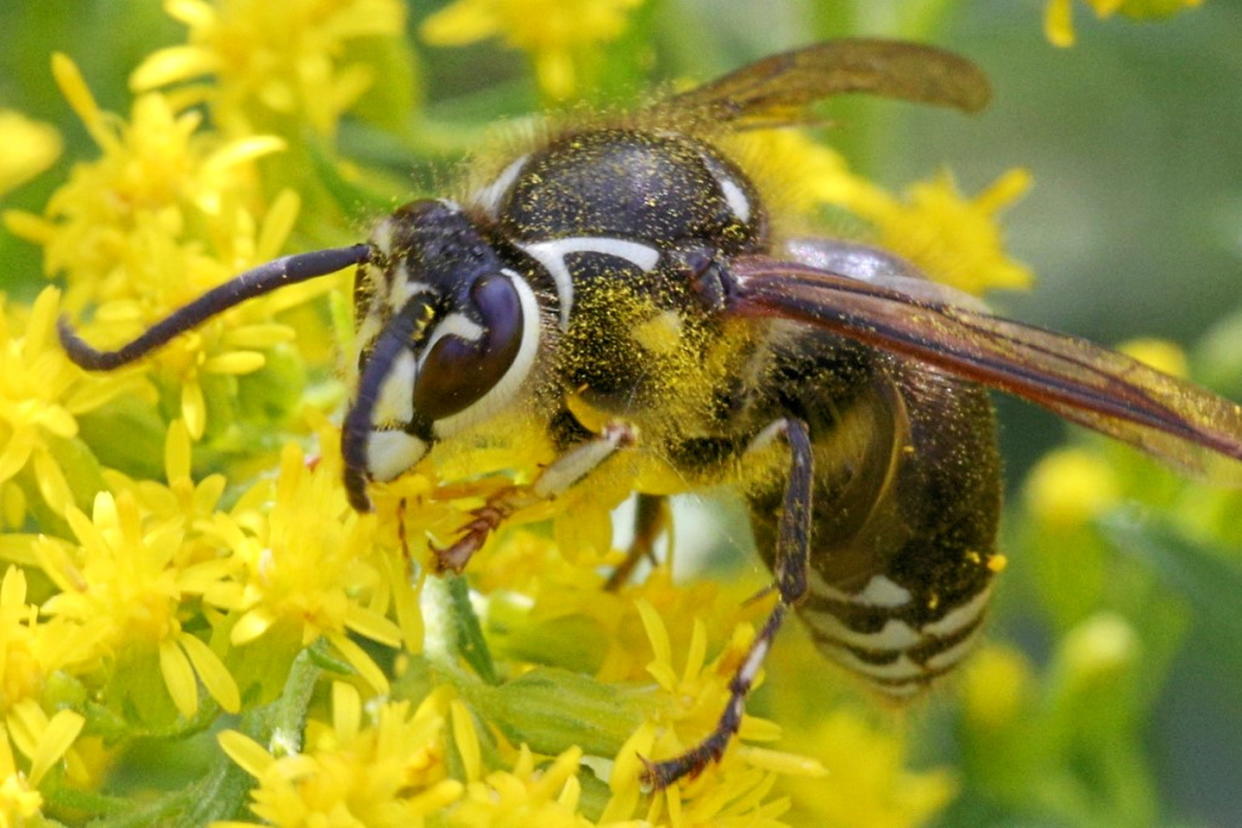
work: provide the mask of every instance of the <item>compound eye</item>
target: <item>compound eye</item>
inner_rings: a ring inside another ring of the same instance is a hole
[[[460,413],[481,400],[500,383],[512,367],[522,345],[525,321],[522,299],[513,280],[504,274],[493,274],[476,279],[469,291],[470,307],[467,312],[455,311],[444,316],[433,330],[424,356],[420,362],[413,390],[414,409],[422,416],[434,421]]]

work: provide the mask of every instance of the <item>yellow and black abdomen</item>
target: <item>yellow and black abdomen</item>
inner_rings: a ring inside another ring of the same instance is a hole
[[[815,486],[809,592],[797,609],[822,652],[891,697],[912,697],[959,663],[979,637],[999,559],[994,559],[1000,500],[1000,476],[993,411],[984,388],[946,376],[930,367],[887,355],[818,332],[806,331],[773,353],[773,364],[788,398],[781,403],[808,421],[815,450]],[[758,551],[772,565],[782,487],[780,481],[752,492],[749,502]]]

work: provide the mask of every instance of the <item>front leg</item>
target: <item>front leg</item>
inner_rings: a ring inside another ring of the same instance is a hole
[[[662,789],[686,775],[695,776],[711,762],[719,759],[740,726],[745,708],[745,701],[776,634],[789,610],[805,596],[807,590],[812,510],[813,467],[811,442],[807,425],[799,419],[785,418],[775,422],[757,437],[748,453],[776,437],[783,437],[791,451],[790,471],[784,494],[773,566],[778,602],[751,644],[746,656],[730,681],[728,702],[714,730],[697,745],[679,756],[658,762],[645,762],[644,783],[654,789]]]
[[[432,547],[437,572],[461,572],[472,556],[507,518],[518,511],[559,496],[605,462],[617,451],[633,444],[635,440],[634,430],[625,423],[613,422],[606,425],[601,433],[569,449],[544,468],[530,485],[507,487],[489,497],[483,506],[472,512],[472,521],[464,527],[461,537],[449,547],[442,549]]]

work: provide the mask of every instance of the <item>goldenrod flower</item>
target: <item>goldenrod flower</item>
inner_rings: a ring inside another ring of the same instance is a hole
[[[37,706],[26,705],[17,716],[10,716],[6,725],[0,727],[0,825],[9,826],[41,825],[43,799],[37,789],[47,774],[70,750],[86,721],[79,713],[68,710],[61,710],[49,719]],[[18,769],[11,748],[12,742],[29,758],[29,768],[25,773]]]
[[[1203,0],[1086,0],[1100,19],[1108,18],[1117,13],[1138,20],[1165,18],[1185,9],[1199,6]],[[1073,0],[1048,0],[1044,10],[1044,32],[1049,42],[1056,46],[1067,47],[1074,45],[1076,38],[1073,26]]]
[[[119,672],[157,664],[162,681],[177,710],[186,717],[198,710],[198,680],[225,711],[238,711],[240,702],[238,687],[217,653],[182,626],[183,604],[213,587],[228,569],[228,561],[214,560],[178,565],[186,530],[175,522],[145,520],[133,495],[126,491],[115,497],[105,491],[97,495],[91,517],[72,507],[65,515],[78,541],[74,546],[44,535],[35,542],[34,551],[43,569],[60,591],[46,601],[42,610],[50,616],[78,622],[91,631],[97,656],[114,660]]]
[[[492,37],[503,37],[507,45],[525,51],[530,55],[540,87],[553,99],[567,99],[575,90],[577,70],[574,65],[590,50],[621,35],[626,25],[626,13],[641,4],[642,0],[458,0],[426,19],[421,28],[422,37],[430,44],[444,46],[461,45]]]
[[[59,132],[50,125],[30,119],[21,113],[6,109],[0,109],[0,145],[6,149],[0,156],[0,196],[4,195],[50,167],[60,155],[62,144]]]
[[[165,0],[165,12],[188,27],[188,43],[155,51],[131,74],[131,88],[141,92],[176,83],[214,76],[214,82],[179,94],[184,100],[208,99],[214,115],[230,134],[245,135],[268,128],[272,121],[306,123],[323,135],[332,134],[340,118],[376,79],[365,62],[352,60],[351,50],[361,38],[398,36],[404,29],[405,6],[397,0],[292,0],[275,4],[264,0],[222,0],[210,4],[201,0]],[[297,133],[293,128],[281,132]]]
[[[878,231],[875,241],[879,246],[904,256],[922,268],[931,278],[970,293],[979,294],[994,288],[1024,288],[1030,285],[1033,276],[1026,266],[1009,258],[1004,250],[996,215],[1019,198],[1030,186],[1030,174],[1023,169],[1013,169],[1003,174],[977,196],[964,198],[948,171],[909,187],[902,199],[895,198],[876,186],[858,178],[856,188],[842,199],[842,205],[873,223]]]
[[[377,565],[374,544],[374,519],[358,515],[348,505],[342,488],[338,452],[326,445],[324,458],[309,469],[299,448],[291,443],[283,449],[277,480],[257,482],[228,514],[217,513],[206,532],[230,550],[238,570],[204,597],[210,603],[240,615],[230,634],[234,646],[250,644],[278,625],[294,630],[303,647],[325,637],[377,692],[386,692],[389,680],[363,649],[346,634],[351,631],[393,648],[401,644],[401,630],[385,616],[385,605],[372,603],[389,594],[383,570]]]
[[[868,223],[873,230],[865,240],[909,259],[933,279],[977,296],[991,289],[1027,288],[1033,279],[1029,269],[1007,255],[996,216],[1021,197],[1031,185],[1030,174],[1022,168],[1007,171],[975,197],[964,197],[948,170],[910,186],[900,198],[853,172],[838,152],[807,137],[804,133],[788,130],[766,130],[733,138],[730,144],[749,167],[755,169],[760,185],[771,191],[771,202],[797,216],[818,205],[841,207]]]
[[[47,771],[66,754],[85,722],[81,715],[62,709],[49,719],[44,706],[54,703],[45,698],[46,684],[58,670],[80,670],[93,655],[94,632],[74,622],[55,618],[41,622],[38,617],[38,607],[27,603],[27,582],[23,571],[11,565],[5,572],[0,589],[0,781],[0,825],[7,815],[31,815],[42,804],[36,788]],[[14,762],[13,747],[30,761],[27,774],[18,774]]]
[[[1069,527],[1083,523],[1116,503],[1120,497],[1120,483],[1112,466],[1102,456],[1079,448],[1064,448],[1053,451],[1042,458],[1029,475],[1025,491],[1027,505],[1036,519],[1046,521],[1055,526]]]
[[[94,320],[83,328],[89,339],[105,349],[133,338],[153,322],[249,266],[278,256],[300,207],[293,191],[282,193],[260,219],[249,208],[259,197],[252,165],[254,159],[283,148],[282,140],[269,136],[251,136],[227,142],[199,132],[201,116],[195,111],[178,115],[166,97],[152,92],[137,99],[128,125],[101,112],[75,65],[65,56],[56,55],[52,67],[62,91],[103,153],[97,161],[75,165],[69,180],[48,201],[47,219],[12,211],[4,216],[11,231],[44,246],[46,272],[64,275],[69,285],[66,304],[75,313],[95,303]],[[271,322],[273,314],[332,288],[330,280],[319,280],[236,308],[172,342],[142,366],[158,365],[158,378],[179,400],[180,414],[195,440],[204,433],[208,406],[202,382],[211,377],[229,378],[258,371],[267,361],[262,349],[294,338],[291,328]]]
[[[445,736],[452,693],[435,691],[416,706],[407,701],[389,702],[374,707],[364,706],[356,688],[339,682],[333,685],[331,723],[310,723],[302,751],[288,754],[261,745],[237,731],[225,731],[218,736],[222,749],[258,782],[252,793],[251,810],[269,825],[341,824],[396,828],[424,824],[422,820],[457,800],[463,792],[463,783],[450,778],[446,764],[448,745]]]
[[[11,480],[30,464],[39,494],[58,515],[71,507],[76,499],[65,470],[59,457],[68,458],[67,445],[78,433],[77,416],[95,410],[117,396],[140,389],[141,383],[126,373],[90,376],[69,361],[56,338],[55,325],[61,292],[51,287],[44,289],[29,312],[21,315],[10,310],[0,294],[0,487],[6,504],[1,521],[10,526],[21,526],[25,516],[25,496]],[[88,497],[92,492],[78,492],[79,497]]]

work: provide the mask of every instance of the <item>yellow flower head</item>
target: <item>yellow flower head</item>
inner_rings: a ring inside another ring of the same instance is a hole
[[[425,20],[421,29],[422,38],[433,45],[450,46],[467,44],[491,37],[503,37],[507,45],[527,52],[531,57],[540,87],[553,99],[565,99],[574,92],[576,80],[575,62],[597,45],[615,39],[625,30],[627,12],[641,4],[642,0],[458,0]]]
[[[445,761],[448,748],[446,737],[451,693],[433,692],[416,707],[405,701],[385,703],[374,709],[364,707],[355,687],[339,683],[333,686],[332,724],[309,723],[305,748],[295,753],[273,752],[235,730],[220,733],[219,744],[234,761],[257,780],[251,810],[270,825],[340,824],[395,827],[422,824],[422,819],[460,798],[463,783],[449,778]]]
[[[1138,20],[1161,19],[1177,13],[1183,10],[1201,5],[1202,0],[1086,0],[1100,19],[1108,18],[1117,13]],[[1044,32],[1049,42],[1058,47],[1068,47],[1074,45],[1076,38],[1073,26],[1073,0],[1048,0],[1044,12]]]
[[[755,174],[774,206],[797,216],[823,204],[843,208],[872,226],[870,238],[864,239],[910,260],[935,280],[976,295],[995,288],[1025,288],[1033,281],[1029,269],[1006,254],[997,217],[1000,212],[1022,197],[1031,184],[1030,174],[1022,169],[1010,169],[975,197],[963,197],[949,171],[911,185],[900,198],[852,171],[841,154],[794,130],[766,130],[731,138],[728,144]]]
[[[1030,174],[1021,169],[1014,169],[1005,173],[977,196],[964,199],[951,175],[947,172],[909,187],[903,199],[897,199],[861,179],[857,188],[845,197],[843,205],[876,226],[876,244],[911,260],[935,280],[976,295],[993,288],[1025,288],[1031,283],[1032,275],[1024,265],[1009,258],[1004,250],[996,215],[1019,198],[1030,187]]]
[[[284,147],[280,138],[254,135],[226,142],[199,131],[201,116],[195,112],[177,114],[168,97],[151,92],[136,100],[131,121],[126,124],[100,110],[76,67],[66,56],[56,55],[52,67],[60,87],[103,153],[97,161],[75,165],[69,180],[50,198],[45,218],[10,211],[5,217],[10,230],[44,246],[46,272],[63,273],[69,285],[66,303],[76,314],[89,304],[97,305],[93,322],[85,327],[86,337],[105,349],[133,338],[160,318],[248,267],[277,257],[296,219],[300,201],[291,190],[280,194],[260,220],[250,209],[260,198],[252,161]],[[263,349],[294,338],[292,329],[272,322],[272,315],[333,287],[329,280],[320,280],[247,303],[176,339],[142,366],[158,365],[158,377],[180,401],[180,414],[195,440],[204,433],[208,406],[203,382],[214,377],[224,380],[257,371],[267,363]]]
[[[388,587],[375,560],[373,518],[363,518],[349,507],[341,483],[339,459],[334,444],[323,445],[324,456],[309,468],[298,446],[290,444],[283,451],[277,480],[259,482],[247,492],[229,514],[217,513],[208,532],[229,549],[238,569],[227,586],[208,594],[207,601],[241,615],[231,632],[232,644],[239,646],[255,641],[277,625],[287,625],[298,632],[303,646],[325,636],[377,691],[387,690],[387,679],[365,651],[348,637],[349,630],[391,647],[399,646],[402,632],[385,615]]]
[[[1057,526],[1068,527],[1083,523],[1116,503],[1120,496],[1120,484],[1115,471],[1102,457],[1082,449],[1067,448],[1054,451],[1043,457],[1031,472],[1025,490],[1028,506],[1035,517]]]
[[[332,134],[340,118],[376,79],[364,63],[351,60],[351,49],[360,38],[398,36],[404,28],[405,6],[397,0],[292,0],[275,4],[264,0],[222,0],[210,4],[201,0],[165,0],[166,13],[189,27],[189,43],[155,51],[132,73],[130,86],[138,92],[214,75],[214,84],[182,91],[179,96],[187,101],[205,97],[211,102],[214,115],[230,134],[246,135],[275,122],[309,123],[319,134]]]
[[[0,489],[4,494],[5,509],[1,521],[12,526],[20,526],[25,516],[25,496],[12,479],[28,465],[33,467],[35,485],[43,500],[57,513],[62,513],[74,503],[74,494],[61,459],[70,464],[67,448],[78,432],[77,416],[94,410],[123,393],[132,392],[141,384],[126,373],[90,376],[70,362],[56,338],[55,325],[61,292],[51,287],[44,289],[29,312],[18,314],[7,308],[0,294]]]
[[[236,712],[240,705],[238,688],[217,654],[197,637],[183,629],[181,619],[182,602],[209,589],[223,576],[225,569],[217,559],[183,565],[179,562],[186,530],[176,522],[159,521],[143,515],[132,493],[124,492],[117,497],[105,492],[97,495],[91,517],[72,507],[65,515],[79,543],[73,545],[45,536],[38,539],[33,550],[43,569],[60,590],[43,605],[45,614],[79,623],[92,635],[96,656],[112,658],[125,665],[143,663],[156,655],[163,683],[178,711],[186,717],[198,710],[198,680],[224,709]]]

